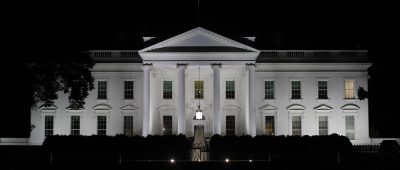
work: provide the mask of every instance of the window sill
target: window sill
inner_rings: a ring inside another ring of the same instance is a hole
[[[103,103],[107,103],[111,100],[107,99],[96,99],[97,102]]]
[[[276,102],[276,99],[262,99],[266,102]]]
[[[325,99],[321,99],[317,98],[316,100],[319,102],[326,102],[330,101],[330,98]]]
[[[358,99],[356,98],[345,98],[342,100],[347,101],[356,101]]]
[[[303,102],[304,99],[289,99],[289,102]]]

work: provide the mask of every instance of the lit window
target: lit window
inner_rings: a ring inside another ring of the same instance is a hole
[[[265,83],[265,95],[264,99],[274,99],[274,81],[267,81],[263,82]]]
[[[71,135],[80,135],[80,116],[71,116]]]
[[[235,99],[235,81],[226,81],[226,99]]]
[[[54,116],[45,116],[45,137],[53,135],[54,123]]]
[[[235,116],[226,116],[226,135],[235,135]]]
[[[328,135],[328,116],[319,116],[319,135]]]
[[[106,116],[97,116],[97,134],[100,135],[106,135]]]
[[[98,81],[98,99],[107,99],[107,81]]]
[[[172,116],[163,116],[163,135],[172,135]]]
[[[133,136],[133,116],[124,116],[124,135],[129,136]]]
[[[292,87],[291,92],[292,92],[291,95],[292,95],[291,98],[294,99],[301,99],[301,81],[291,81],[291,89]]]
[[[202,81],[195,81],[194,90],[195,96],[194,94],[195,98],[196,99],[203,99],[204,97],[204,82]]]
[[[353,80],[345,80],[345,98],[348,99],[354,99],[355,97],[355,81]]]
[[[265,135],[275,135],[275,121],[274,123],[275,119],[274,116],[265,116]]]
[[[125,81],[124,84],[124,98],[127,99],[134,99],[134,81]]]
[[[347,137],[352,140],[356,139],[355,138],[355,129],[354,120],[354,116],[345,116],[345,129],[346,133],[345,131]]]
[[[328,99],[328,85],[327,81],[318,81],[318,99]]]
[[[292,116],[292,135],[296,135],[301,136],[301,116]]]
[[[172,99],[172,81],[163,81],[163,99]]]

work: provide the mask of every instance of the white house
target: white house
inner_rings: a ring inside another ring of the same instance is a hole
[[[367,50],[259,50],[202,28],[196,28],[138,51],[104,50],[90,51],[96,63],[92,71],[95,81],[95,90],[91,91],[83,110],[69,110],[67,95],[59,92],[59,98],[52,107],[41,107],[32,111],[31,121],[35,128],[31,131],[30,143],[42,143],[46,135],[91,135],[95,134],[110,135],[122,134],[131,135],[157,135],[182,134],[193,136],[195,126],[202,128],[208,137],[214,134],[229,135],[328,135],[334,133],[348,136],[353,143],[369,143],[368,100],[358,100],[357,90],[360,86],[368,91],[368,81],[367,68],[371,65],[367,58]],[[196,119],[196,111],[200,105],[203,115]]]

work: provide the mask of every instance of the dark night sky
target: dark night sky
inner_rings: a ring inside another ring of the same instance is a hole
[[[55,49],[59,51],[73,49],[138,49],[142,47],[137,37],[143,36],[163,36],[170,37],[199,26],[227,36],[258,36],[258,41],[257,45],[258,49],[368,49],[370,58],[374,65],[371,69],[370,95],[370,124],[379,130],[381,135],[388,137],[393,136],[400,136],[397,124],[400,113],[394,109],[397,104],[396,96],[400,96],[393,79],[395,75],[397,63],[393,61],[399,55],[393,52],[398,43],[392,41],[397,39],[394,33],[396,17],[388,4],[343,3],[289,4],[263,3],[255,1],[200,1],[200,13],[197,9],[197,0],[184,0],[182,1],[153,1],[135,2],[127,5],[100,7],[96,5],[85,6],[81,4],[55,4],[54,6],[35,8],[29,5],[22,6],[8,15],[15,17],[8,19],[9,31],[5,33],[10,45],[14,48],[16,58],[22,58],[31,51],[38,53],[50,49]],[[43,5],[35,3],[35,7]]]

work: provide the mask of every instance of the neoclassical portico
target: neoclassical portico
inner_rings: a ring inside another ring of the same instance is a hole
[[[176,80],[177,90],[173,104],[176,108],[177,134],[185,134],[190,135],[192,132],[192,127],[186,129],[192,120],[191,114],[192,110],[191,105],[197,105],[191,93],[193,93],[192,86],[187,86],[197,77],[193,76],[188,79],[187,76],[196,70],[193,68],[202,68],[203,79],[206,80],[203,86],[207,87],[208,83],[212,84],[211,88],[205,88],[205,91],[213,91],[209,95],[205,94],[204,99],[198,99],[202,103],[205,110],[205,114],[209,114],[206,121],[213,123],[208,130],[213,134],[222,134],[221,130],[222,120],[223,105],[231,105],[243,104],[243,101],[247,101],[246,107],[243,109],[246,119],[241,123],[246,124],[246,134],[255,135],[255,129],[254,118],[255,110],[251,110],[254,96],[254,89],[253,85],[254,77],[254,66],[256,59],[259,54],[258,50],[232,40],[202,28],[196,28],[139,51],[144,64],[143,78],[143,93],[144,98],[143,107],[143,136],[153,133],[157,133],[157,131],[151,132],[152,126],[150,115],[155,114],[150,112],[150,105],[152,96],[149,88],[151,85],[149,80],[151,70],[159,71],[165,73],[175,67],[171,77]],[[237,71],[247,69],[247,74],[239,76],[247,77],[247,100],[229,101],[222,103],[221,93],[221,71],[225,74],[231,73],[233,77],[237,77]]]

